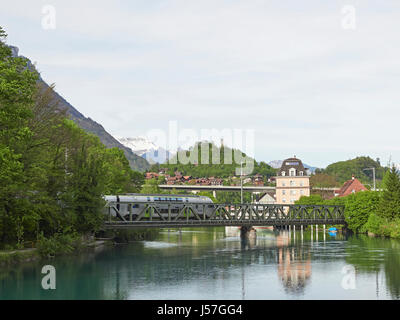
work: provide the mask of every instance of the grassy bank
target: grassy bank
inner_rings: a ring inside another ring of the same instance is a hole
[[[0,267],[5,267],[33,261],[43,258],[47,258],[77,254],[85,250],[92,249],[104,245],[112,245],[116,243],[128,243],[132,241],[152,240],[158,235],[159,231],[158,229],[138,229],[134,230],[111,230],[102,232],[97,236],[103,241],[99,241],[93,236],[81,236],[74,233],[57,233],[53,236],[49,238],[42,237],[38,240],[33,248],[22,249],[0,250]]]
[[[22,263],[27,262],[38,260],[40,256],[37,249],[35,248],[31,248],[33,249],[28,249],[9,251],[0,251],[0,267],[8,266]]]

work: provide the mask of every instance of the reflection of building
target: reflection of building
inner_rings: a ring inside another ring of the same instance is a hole
[[[303,291],[305,287],[311,276],[311,260],[309,255],[310,254],[306,255],[302,248],[282,247],[278,249],[278,274],[286,290],[295,293],[299,291]]]
[[[301,160],[295,157],[284,160],[276,178],[276,204],[292,204],[296,201],[302,196],[310,196],[310,178],[306,169],[303,165]]]

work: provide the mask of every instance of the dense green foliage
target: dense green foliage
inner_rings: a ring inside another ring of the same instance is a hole
[[[260,174],[265,178],[265,183],[268,178],[276,175],[276,170],[264,162],[258,162],[239,151],[226,147],[220,148],[210,143],[198,143],[189,151],[181,151],[180,154],[169,160],[169,163],[158,165],[160,164],[153,165],[148,171],[158,172],[159,168],[168,168],[167,173],[172,176],[173,176],[176,170],[187,176],[191,176],[196,178],[207,177],[227,178],[237,175],[237,169],[240,170],[240,161],[238,157],[243,159],[243,167],[245,167],[246,157],[248,163],[253,162],[254,164],[254,169],[250,175]],[[189,158],[191,154],[193,159],[189,163],[185,164],[180,161],[181,158],[181,154]]]
[[[384,190],[381,192],[367,191],[355,193],[345,197],[338,197],[328,200],[323,200],[320,195],[313,195],[309,197],[301,197],[295,204],[312,204],[316,205],[321,204],[341,204],[345,205],[345,211],[346,221],[349,229],[358,233],[364,233],[368,232],[376,235],[385,236],[396,238],[400,238],[400,180],[399,175],[394,167],[386,173],[383,186]]]
[[[318,169],[315,173],[323,173],[332,176],[341,184],[350,179],[353,174],[362,182],[366,184],[373,184],[373,174],[372,170],[363,170],[369,168],[375,168],[376,172],[376,180],[378,184],[382,179],[385,173],[386,168],[382,167],[378,159],[375,161],[369,157],[358,157],[351,160],[337,162],[329,165],[326,169]]]
[[[313,187],[325,188],[334,187],[340,187],[341,185],[336,179],[334,176],[324,173],[317,173],[310,176],[310,185]]]
[[[96,136],[88,134],[77,126],[73,121],[67,119],[65,113],[59,109],[53,98],[53,88],[45,88],[39,81],[37,71],[27,68],[27,61],[19,57],[12,57],[10,48],[5,44],[5,32],[0,28],[0,246],[13,243],[22,248],[24,241],[48,238],[62,234],[82,234],[95,232],[101,225],[103,220],[102,209],[104,205],[102,194],[139,191],[143,182],[143,175],[132,172],[122,150],[116,149],[107,149]]]

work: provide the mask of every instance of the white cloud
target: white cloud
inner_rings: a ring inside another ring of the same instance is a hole
[[[398,1],[353,1],[346,3],[339,1],[308,1],[301,3],[278,1],[153,1],[149,4],[144,2],[76,1],[3,1],[0,17],[10,36],[9,42],[20,47],[20,52],[37,62],[44,78],[49,82],[56,82],[58,91],[79,110],[104,125],[111,133],[121,136],[141,135],[153,128],[166,128],[168,120],[178,120],[183,127],[197,129],[235,127],[252,128],[256,130],[257,157],[263,160],[281,158],[294,153],[313,156],[306,163],[322,165],[358,154],[369,154],[385,159],[391,155],[400,159],[397,136],[400,67],[397,62],[400,50],[397,39],[400,21]],[[40,26],[41,8],[44,4],[54,5],[57,13],[57,30],[43,31]],[[341,9],[344,4],[353,4],[356,9],[357,23],[355,31],[341,29]]]

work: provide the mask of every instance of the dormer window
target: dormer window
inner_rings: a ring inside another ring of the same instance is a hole
[[[302,170],[301,172],[300,170],[299,175],[302,176],[304,175]]]
[[[285,176],[285,171],[282,171],[282,176]]]
[[[296,169],[292,168],[289,170],[289,176],[296,176]]]

